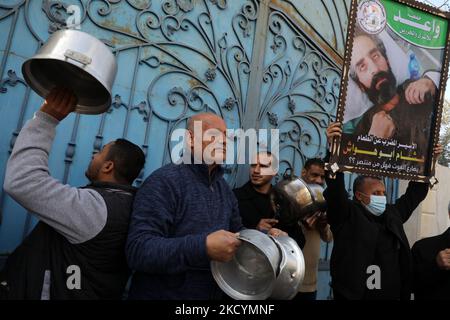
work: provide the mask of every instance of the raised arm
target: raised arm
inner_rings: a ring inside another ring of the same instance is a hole
[[[76,98],[67,90],[55,89],[50,93],[40,111],[36,112],[34,118],[28,121],[22,129],[16,141],[11,155],[7,164],[4,189],[12,198],[29,211],[35,213],[38,218],[52,227],[58,232],[64,236],[72,243],[79,243],[87,241],[97,235],[103,228],[106,223],[107,215],[106,205],[100,194],[93,190],[76,188],[62,183],[50,175],[48,164],[49,153],[55,136],[56,128],[60,121],[74,110]]]
[[[340,224],[348,218],[349,212],[349,205],[350,201],[348,197],[348,194],[345,188],[344,174],[339,171],[334,179],[333,179],[326,175],[326,181],[327,187],[324,192],[324,196],[327,201],[327,217],[328,221],[331,226]],[[335,122],[336,123],[331,123],[326,132],[329,146],[334,138],[342,135],[342,127],[341,123]]]

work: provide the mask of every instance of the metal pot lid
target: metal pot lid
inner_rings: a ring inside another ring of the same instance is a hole
[[[283,300],[292,300],[297,294],[299,288],[304,278],[305,272],[306,270],[304,257],[300,248],[295,240],[286,236],[281,236],[283,237],[272,238],[282,253],[282,260],[280,264],[280,271],[277,277],[271,297],[272,299]]]
[[[281,260],[277,246],[268,236],[256,230],[247,229],[241,231],[239,238],[242,242],[232,260],[226,263],[214,261],[211,262],[211,269],[214,279],[222,290],[230,297],[237,300],[262,300],[266,299],[271,295],[275,282],[277,269]]]

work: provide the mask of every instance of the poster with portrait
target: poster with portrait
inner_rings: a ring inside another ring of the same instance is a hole
[[[339,103],[337,113],[337,120],[343,124],[343,133],[341,139],[335,139],[332,144],[330,161],[327,165],[333,172],[346,171],[427,182],[434,175],[433,146],[438,140],[441,115],[448,69],[449,15],[434,8],[412,0],[353,0]]]

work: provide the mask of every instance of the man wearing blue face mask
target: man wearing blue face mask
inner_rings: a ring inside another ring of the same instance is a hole
[[[375,216],[379,217],[385,212],[387,204],[387,200],[385,192],[385,187],[383,182],[381,178],[377,177],[368,176],[360,175],[355,180],[353,185],[354,195],[354,199],[365,207],[365,209]]]
[[[412,263],[410,247],[402,225],[407,221],[415,209],[426,196],[429,188],[429,184],[414,182],[410,182],[406,191],[394,204],[387,204],[385,186],[380,177],[360,176],[355,179],[353,186],[353,200],[349,199],[345,186],[343,173],[338,173],[335,179],[326,178],[327,188],[324,193],[328,205],[327,216],[334,238],[334,244],[330,264],[334,297],[337,300],[349,299],[386,300],[409,300],[411,295]],[[327,136],[330,145],[333,138],[342,135],[341,123],[332,123],[327,130]],[[442,147],[438,145],[434,150],[434,159],[437,159],[442,151]]]

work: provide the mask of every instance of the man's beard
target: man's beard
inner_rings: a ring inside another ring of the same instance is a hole
[[[91,182],[95,182],[93,181],[97,180],[99,169],[100,168],[94,168],[94,164],[93,166],[91,162],[91,164],[89,164],[88,168],[85,172],[85,175],[87,179]]]
[[[379,72],[373,77],[370,88],[366,89],[366,92],[370,101],[374,103],[375,106],[379,105],[383,105],[387,103],[396,95],[397,89],[396,79],[391,69],[387,72],[383,71]],[[377,83],[383,79],[387,79],[379,85],[379,89],[376,88]]]

